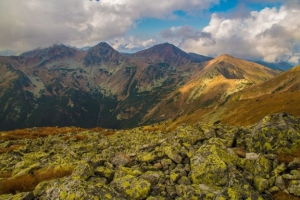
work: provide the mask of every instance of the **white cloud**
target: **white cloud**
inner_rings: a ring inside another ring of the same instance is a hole
[[[142,40],[138,38],[131,36],[130,37],[125,39],[124,37],[116,38],[112,40],[109,41],[110,45],[115,49],[117,49],[122,52],[135,52],[143,49],[148,48],[156,44],[156,40],[152,38],[150,39]]]
[[[298,63],[300,46],[300,22],[297,17],[300,16],[300,7],[283,6],[279,9],[273,8],[266,8],[258,12],[256,11],[251,12],[249,16],[242,18],[236,18],[228,19],[220,17],[216,14],[212,15],[209,25],[204,28],[201,31],[205,33],[211,34],[211,37],[202,37],[200,34],[199,37],[186,39],[180,46],[187,51],[191,51],[206,55],[212,55],[214,56],[226,53],[243,58],[252,59],[263,59],[270,62],[279,61],[286,61]]]
[[[201,10],[219,2],[219,0],[207,0],[203,1],[193,0],[188,0],[184,1],[180,0],[161,1],[161,0],[144,1],[138,0],[102,0],[98,1],[82,0],[52,0],[48,1],[34,0],[18,1],[20,0],[0,0],[0,28],[1,32],[0,37],[0,50],[10,49],[16,51],[22,51],[32,49],[38,47],[48,46],[54,43],[63,43],[78,46],[84,46],[93,45],[101,41],[106,41],[123,36],[134,24],[136,20],[146,17],[151,17],[162,18],[172,16],[173,11],[180,10],[184,10],[188,12],[196,10]]]

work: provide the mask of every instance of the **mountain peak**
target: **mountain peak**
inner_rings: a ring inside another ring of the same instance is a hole
[[[191,56],[174,45],[169,43],[161,43],[163,44],[158,44],[154,46],[144,50],[137,52],[132,56],[141,59],[145,59],[149,61],[147,62],[165,62],[170,63],[174,66],[181,65],[192,61],[193,60]]]
[[[51,58],[61,57],[59,58],[66,57],[72,57],[75,53],[77,50],[71,47],[69,47],[63,44],[55,44],[46,48],[38,48],[24,53],[20,55],[20,56],[28,58],[32,58],[37,56],[40,58],[38,59]]]
[[[214,60],[219,61],[229,61],[233,59],[239,59],[228,54],[223,54],[219,56],[214,59]]]
[[[117,63],[121,60],[125,59],[125,57],[105,42],[100,42],[95,46],[91,48],[87,51],[87,54],[84,59],[84,63],[87,65],[98,65],[102,62],[112,62]]]

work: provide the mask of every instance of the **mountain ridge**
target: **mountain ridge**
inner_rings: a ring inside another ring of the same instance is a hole
[[[100,43],[86,51],[81,51],[62,45],[57,45],[44,49],[40,49],[18,57],[0,57],[0,67],[4,73],[11,73],[4,68],[8,66],[15,70],[22,72],[22,76],[11,76],[8,80],[0,79],[4,89],[0,93],[0,102],[6,113],[11,113],[8,117],[3,114],[0,118],[0,128],[5,129],[18,128],[31,126],[76,125],[87,127],[103,126],[111,128],[126,128],[159,122],[164,120],[173,119],[193,112],[198,109],[208,109],[221,108],[228,100],[232,94],[250,86],[270,79],[280,72],[265,67],[255,63],[246,61],[227,55],[222,55],[213,59],[186,53],[173,45],[166,43],[158,45],[131,55],[123,55],[114,49],[106,43]],[[19,93],[23,94],[23,98],[18,98],[17,94],[13,92],[14,88],[18,88]],[[18,112],[10,112],[19,103]]]

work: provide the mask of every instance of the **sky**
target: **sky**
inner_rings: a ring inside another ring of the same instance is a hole
[[[80,48],[88,46],[93,46],[101,42],[106,42],[120,52],[134,52],[165,42],[171,43],[185,51],[213,57],[223,54],[229,54],[241,58],[251,60],[263,60],[269,62],[283,61],[298,64],[300,60],[300,0],[174,0],[153,0],[149,1],[137,0],[32,0],[0,0],[0,52],[14,51],[18,54],[38,48],[42,48],[57,44],[65,44]]]

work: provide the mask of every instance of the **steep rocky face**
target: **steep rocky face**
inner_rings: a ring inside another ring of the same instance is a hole
[[[224,199],[272,199],[278,192],[283,191],[291,195],[300,196],[299,189],[300,173],[299,169],[300,163],[299,159],[284,160],[281,154],[299,151],[300,133],[300,118],[281,113],[267,116],[260,122],[248,127],[238,127],[200,123],[194,126],[182,125],[176,130],[168,132],[159,130],[151,131],[148,127],[114,131],[110,130],[84,130],[69,128],[59,134],[55,134],[59,130],[49,133],[45,132],[40,134],[47,137],[40,138],[36,135],[39,128],[31,129],[28,136],[36,139],[17,139],[15,132],[1,132],[0,152],[0,175],[3,179],[0,183],[0,192],[10,191],[18,194],[2,194],[1,199],[19,198],[34,199],[69,199],[73,198],[80,199]],[[17,182],[29,177],[39,179],[43,171],[64,171],[72,169],[72,172],[64,177],[44,181],[35,186],[31,186],[32,189],[19,189]]]

